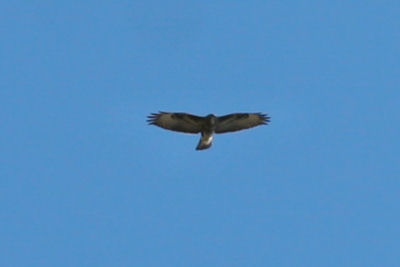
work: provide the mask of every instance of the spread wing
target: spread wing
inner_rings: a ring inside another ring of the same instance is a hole
[[[153,113],[148,116],[147,122],[151,125],[155,125],[165,129],[170,130],[187,133],[199,133],[201,130],[201,126],[203,123],[204,119],[201,117],[185,113],[178,113],[160,112],[158,113]]]
[[[215,133],[223,133],[237,131],[241,130],[246,129],[260,125],[267,124],[270,122],[270,117],[267,116],[267,114],[257,113],[236,113],[232,114],[226,115],[217,118],[217,123]]]

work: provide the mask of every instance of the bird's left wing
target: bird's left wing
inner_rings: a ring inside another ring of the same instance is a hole
[[[233,113],[235,114],[230,114],[223,116],[217,117],[217,123],[215,133],[223,133],[237,131],[241,130],[246,129],[260,125],[267,124],[270,122],[270,118],[266,114],[258,113]]]
[[[188,133],[198,133],[201,131],[201,127],[204,119],[201,117],[185,113],[178,113],[162,112],[157,113],[153,113],[148,116],[147,122],[152,125],[156,125],[165,129],[181,132]]]

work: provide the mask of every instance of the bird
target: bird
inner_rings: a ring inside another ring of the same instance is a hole
[[[261,125],[267,125],[270,121],[270,117],[266,114],[260,112],[256,113],[234,113],[221,116],[215,116],[213,113],[203,117],[182,112],[166,112],[160,111],[157,113],[152,113],[146,117],[149,125],[154,125],[169,130],[186,133],[193,134],[201,133],[201,137],[195,150],[202,150],[210,148],[212,144],[214,134],[233,132],[250,128]]]

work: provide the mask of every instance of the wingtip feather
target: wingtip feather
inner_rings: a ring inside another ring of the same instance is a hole
[[[269,114],[258,112],[260,113],[256,113],[261,117],[262,121],[261,125],[262,124],[265,125],[269,124],[271,120],[270,119],[272,118],[267,115]]]

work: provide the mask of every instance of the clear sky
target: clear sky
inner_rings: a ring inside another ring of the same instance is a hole
[[[400,1],[159,1],[2,1],[0,10],[0,266],[400,266],[400,125]],[[146,115],[160,110],[222,115],[234,112],[266,112],[272,117],[271,124],[246,131],[216,136],[212,147],[204,151],[195,151],[199,136],[170,132],[146,124]]]

